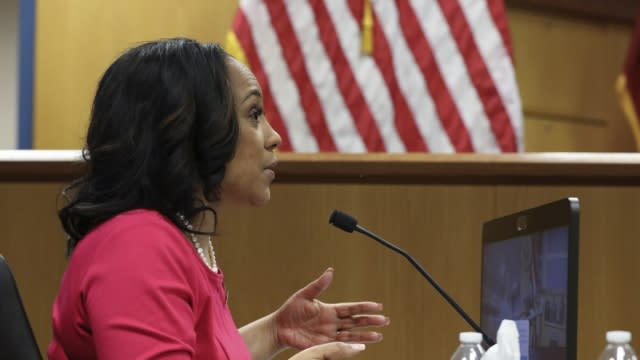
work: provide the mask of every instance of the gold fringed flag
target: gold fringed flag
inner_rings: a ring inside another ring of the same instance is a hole
[[[251,68],[263,88],[265,113],[283,139],[282,151],[311,152],[323,151],[332,152],[515,152],[523,150],[523,125],[521,105],[512,60],[512,52],[503,0],[240,0],[232,31],[228,36],[227,50]]]

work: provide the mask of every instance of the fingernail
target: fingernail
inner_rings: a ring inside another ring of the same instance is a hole
[[[357,351],[361,351],[365,350],[366,347],[365,344],[350,344],[350,345],[352,349]]]

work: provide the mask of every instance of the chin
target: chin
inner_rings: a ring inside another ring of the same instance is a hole
[[[262,194],[262,196],[257,196],[250,201],[250,206],[253,207],[262,207],[267,205],[270,201],[271,196],[270,195],[270,191],[265,192],[267,193]]]
[[[268,204],[271,198],[270,187],[261,187],[258,189],[254,188],[253,191],[222,191],[220,204],[222,208],[258,208],[263,207]]]
[[[226,202],[234,207],[247,208],[260,208],[265,206],[269,203],[270,199],[270,190],[262,193],[252,194],[247,197],[243,199],[236,199],[236,201],[232,201]]]

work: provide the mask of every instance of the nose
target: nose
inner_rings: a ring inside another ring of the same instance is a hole
[[[282,141],[280,134],[272,128],[272,126],[267,121],[267,134],[265,144],[265,148],[270,151],[272,151],[279,147],[281,145]]]

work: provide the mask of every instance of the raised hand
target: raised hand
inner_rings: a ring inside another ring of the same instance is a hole
[[[359,302],[328,304],[320,301],[316,298],[328,288],[333,278],[333,269],[329,268],[318,278],[291,296],[275,313],[275,329],[278,342],[283,345],[299,349],[305,349],[320,344],[337,341],[341,342],[370,343],[382,340],[382,336],[379,332],[363,330],[360,328],[375,326],[385,326],[389,324],[389,319],[382,315],[374,314],[382,310],[382,304],[371,302]]]

